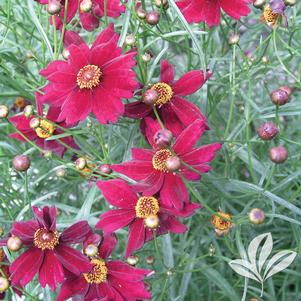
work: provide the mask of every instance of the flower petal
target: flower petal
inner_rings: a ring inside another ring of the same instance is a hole
[[[166,60],[162,60],[160,64],[160,82],[163,82],[168,84],[172,84],[174,79],[175,74],[175,70],[173,65],[171,64]]]
[[[138,219],[130,225],[129,229],[128,242],[127,244],[125,256],[128,257],[135,251],[139,249],[144,245],[145,241],[145,228],[144,224],[143,219]]]
[[[12,234],[19,237],[22,241],[23,245],[28,246],[32,245],[33,243],[34,235],[36,231],[39,227],[38,222],[34,220],[29,220],[31,221],[21,222],[15,222],[12,227],[11,234]]]
[[[105,259],[110,256],[113,251],[116,247],[117,243],[117,239],[115,234],[110,234],[108,235],[104,235],[104,236],[99,249],[99,254],[100,258]]]
[[[81,221],[76,223],[64,230],[60,237],[60,241],[63,243],[68,244],[73,244],[82,243],[91,230],[87,221]]]

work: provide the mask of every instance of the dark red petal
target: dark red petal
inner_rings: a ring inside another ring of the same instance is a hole
[[[205,125],[203,120],[197,120],[194,122],[181,133],[177,138],[175,143],[172,148],[178,156],[181,156],[188,152],[192,150],[193,147],[201,136],[205,130]]]
[[[88,60],[90,52],[90,51],[87,45],[85,44],[75,45],[73,44],[68,47],[70,54],[68,58],[68,63],[79,71],[79,69],[80,69],[89,64],[89,60]]]
[[[154,137],[157,131],[161,130],[162,129],[158,121],[152,118],[148,117],[147,116],[144,120],[145,124],[145,134],[147,139],[149,143],[154,149],[158,148],[154,141]]]
[[[132,148],[131,150],[132,158],[135,160],[147,161],[151,161],[154,154],[154,151],[149,149]]]
[[[112,205],[119,208],[128,209],[133,209],[135,206],[138,198],[131,188],[124,180],[116,179],[115,180],[103,181],[99,181],[97,182],[97,186],[100,190],[107,201]]]
[[[119,36],[114,30],[114,25],[112,22],[108,27],[108,28],[102,31],[98,36],[94,42],[91,49],[95,48],[96,47],[101,44],[106,43],[110,41],[114,41],[116,44],[119,38]]]
[[[224,11],[230,16],[235,19],[239,19],[242,16],[246,16],[250,13],[250,9],[247,4],[251,2],[250,0],[246,1],[247,0],[221,0],[221,6]]]
[[[80,36],[77,32],[66,30],[64,36],[64,46],[67,47],[68,47],[73,44],[75,45],[79,45],[85,43],[85,42]]]
[[[55,206],[51,206],[51,207],[46,206],[42,208],[39,208],[35,206],[33,206],[32,209],[37,220],[40,226],[52,231],[55,231],[56,229],[56,210]]]
[[[100,258],[105,259],[110,256],[113,251],[116,247],[117,243],[117,239],[115,234],[111,234],[107,235],[104,235],[103,240],[101,243],[99,250],[99,254]]]
[[[145,228],[144,224],[143,219],[137,219],[130,225],[129,229],[128,242],[127,244],[125,256],[128,257],[135,251],[139,249],[144,245],[145,241]]]
[[[40,249],[35,247],[31,247],[19,256],[11,265],[9,269],[11,276],[12,285],[19,285],[24,286],[31,281],[38,272],[43,262],[44,256],[44,252]]]
[[[115,58],[117,58],[122,55],[122,49],[118,47],[114,41],[111,41],[104,44],[101,44],[91,50],[91,58],[90,56],[91,63],[100,67],[103,73],[101,78],[103,82],[103,80],[106,73],[104,73],[104,65],[109,62]],[[118,69],[120,68],[116,68],[116,72]]]
[[[137,102],[130,103],[125,105],[125,109],[124,116],[131,118],[140,119],[145,117],[149,115],[152,111],[152,107],[145,104],[141,101],[135,101]]]
[[[188,228],[183,224],[176,219],[175,217],[171,216],[169,216],[168,219],[169,226],[168,228],[170,232],[175,233],[176,233],[180,234],[186,232]]]
[[[19,237],[22,241],[23,245],[28,246],[33,244],[34,234],[39,227],[38,222],[34,220],[29,220],[31,221],[21,222],[15,222],[12,227],[11,231],[11,235],[12,234]]]
[[[90,12],[86,13],[80,12],[80,20],[84,29],[88,31],[92,31],[99,26],[99,20]]]
[[[166,104],[159,109],[159,112],[162,117],[163,122],[167,129],[171,131],[175,137],[176,137],[182,133],[182,132],[185,128],[185,126],[181,121],[177,115],[174,110],[175,106],[172,106],[173,101],[174,97],[170,102]]]
[[[152,173],[146,178],[142,181],[138,183],[133,185],[136,191],[141,192],[143,192],[144,195],[153,195],[157,193],[162,187],[164,181],[165,175],[165,174],[158,171],[156,171]]]
[[[72,244],[82,243],[85,239],[87,235],[91,230],[91,229],[86,221],[81,221],[71,226],[65,230],[64,231],[61,235],[60,238],[61,243]]]
[[[160,64],[160,82],[163,82],[168,84],[172,84],[174,79],[175,74],[175,70],[173,65],[171,64],[166,60],[162,60]]]
[[[194,214],[196,210],[202,207],[200,204],[194,203],[190,203],[186,202],[183,207],[182,210],[178,210],[174,208],[167,208],[160,204],[160,212],[167,213],[167,214],[179,217],[188,217]]]
[[[83,254],[76,250],[68,246],[61,243],[56,247],[55,252],[57,256],[57,257],[63,266],[64,267],[71,272],[77,275],[84,272],[88,272],[90,271],[92,267],[90,263],[87,258]]]
[[[39,281],[42,287],[45,288],[48,283],[48,285],[54,292],[59,282],[60,283],[63,282],[64,278],[64,272],[61,264],[52,250],[45,250],[44,253],[44,260],[39,271]]]

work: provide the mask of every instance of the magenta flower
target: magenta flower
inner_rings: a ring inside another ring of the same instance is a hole
[[[170,208],[174,207],[178,210],[182,210],[184,206],[188,201],[188,193],[181,176],[188,180],[197,181],[201,178],[200,173],[208,172],[210,169],[209,162],[213,160],[216,152],[221,148],[221,144],[216,143],[199,147],[194,147],[199,138],[206,128],[204,120],[197,120],[185,129],[176,139],[171,148],[158,149],[153,140],[154,135],[160,128],[157,122],[150,118],[146,118],[147,128],[146,134],[150,143],[154,149],[140,149],[136,148],[132,149],[132,160],[121,164],[111,165],[111,168],[115,171],[125,175],[139,183],[134,185],[136,191],[141,192],[146,196],[160,194],[160,202],[161,206]],[[177,172],[173,172],[168,169],[167,164],[170,158],[180,159],[180,165]],[[188,166],[192,167],[194,170],[189,169]]]
[[[118,118],[124,113],[124,106],[121,100],[123,98],[131,98],[135,89],[137,88],[137,82],[135,78],[135,74],[131,68],[136,64],[134,59],[136,52],[130,52],[123,55],[121,48],[117,46],[118,35],[114,32],[113,25],[111,25],[99,35],[90,49],[85,43],[78,45],[73,44],[68,47],[70,54],[67,61],[54,61],[50,63],[46,69],[42,70],[40,74],[46,78],[50,83],[42,90],[45,94],[40,97],[40,102],[50,104],[51,106],[60,107],[61,111],[59,117],[60,121],[65,120],[66,124],[74,124],[86,118],[92,111],[100,123],[117,122]]]
[[[31,281],[36,274],[38,274],[41,286],[44,287],[48,284],[52,290],[56,290],[57,284],[63,282],[65,274],[63,269],[65,269],[75,274],[79,274],[83,272],[89,272],[92,266],[84,255],[70,246],[72,244],[82,243],[91,230],[87,222],[83,221],[76,223],[65,230],[61,233],[56,230],[56,209],[54,206],[50,207],[45,206],[41,210],[36,207],[32,207],[36,219],[22,222],[15,222],[12,226],[10,234],[19,237],[27,250],[17,257],[17,258],[11,265],[9,270],[11,275],[11,279],[12,285],[19,285],[24,286]]]
[[[221,10],[222,10],[228,15],[232,18],[238,20],[243,16],[247,16],[250,12],[250,8],[248,6],[249,3],[251,3],[251,0],[192,0],[178,0],[177,4],[181,11],[184,16],[189,23],[193,23],[206,22],[209,27],[220,24],[220,20]]]
[[[24,115],[17,115],[9,118],[10,122],[28,139],[44,150],[51,151],[55,152],[59,157],[63,156],[67,148],[59,142],[59,140],[73,148],[78,150],[78,147],[72,137],[65,137],[58,140],[53,140],[47,141],[46,139],[54,135],[63,133],[62,129],[55,126],[55,123],[62,127],[67,127],[64,122],[56,122],[60,111],[57,107],[50,107],[44,120],[33,115],[27,119]],[[25,138],[21,137],[23,136],[17,132],[14,133],[9,136],[23,142],[26,142]],[[34,118],[39,124],[36,128],[33,128],[29,125]],[[43,113],[40,109],[40,115]]]
[[[86,12],[84,8],[85,3],[90,2],[86,0],[69,0],[68,3],[67,15],[66,20],[67,24],[72,21],[78,11],[79,13],[80,20],[83,28],[88,31],[92,31],[99,26],[99,19],[105,15],[105,11],[104,0],[91,0],[91,8]],[[120,0],[107,0],[106,13],[108,17],[116,18],[125,11],[125,6],[121,4]],[[62,7],[59,16],[55,16],[56,27],[61,29],[62,25],[62,20],[64,19],[65,7],[65,0],[54,0],[61,3]],[[40,4],[47,5],[52,0],[37,0]],[[52,22],[52,20],[49,21]]]
[[[116,246],[117,240],[114,235],[105,236],[99,245],[100,237],[94,234],[91,240],[89,237],[90,242],[88,242],[98,246],[98,254],[90,259],[93,269],[90,273],[85,273],[78,276],[70,274],[64,282],[58,296],[57,301],[63,301],[73,297],[77,300],[88,301],[132,301],[150,299],[151,295],[146,289],[146,287],[143,281],[145,277],[151,275],[153,272],[149,270],[135,268],[126,264],[121,261],[113,260],[107,260]]]
[[[191,95],[203,86],[206,81],[211,77],[212,73],[208,71],[205,79],[203,71],[195,70],[188,72],[176,81],[174,81],[175,69],[168,61],[164,60],[161,63],[161,69],[159,82],[152,85],[151,89],[155,90],[159,95],[157,100],[155,106],[165,126],[177,136],[188,126],[193,122],[198,119],[206,121],[206,118],[197,106],[181,97]],[[144,118],[147,116],[152,116],[153,110],[152,106],[146,104],[140,100],[126,105],[125,108],[125,116],[132,118]],[[142,122],[142,128],[146,125]]]
[[[157,236],[165,234],[169,232],[176,233],[182,233],[186,231],[187,227],[178,221],[176,217],[186,217],[192,215],[196,209],[200,207],[197,203],[185,203],[183,208],[180,212],[174,209],[167,208],[161,205],[159,200],[153,196],[138,196],[133,190],[124,180],[118,180],[98,181],[97,185],[108,202],[118,208],[105,212],[100,217],[100,221],[96,224],[96,228],[102,229],[104,233],[109,234],[123,227],[129,226],[129,236],[125,256],[128,257],[135,251],[139,249],[148,241],[153,239],[154,229]]]

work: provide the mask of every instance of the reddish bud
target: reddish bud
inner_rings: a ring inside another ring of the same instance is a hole
[[[147,14],[145,10],[141,8],[138,8],[136,12],[139,18],[141,19],[145,19]]]
[[[6,292],[8,290],[9,286],[9,282],[7,278],[2,276],[0,278],[0,293],[2,294]]]
[[[158,12],[152,11],[146,14],[146,21],[148,24],[153,26],[158,24],[160,19],[160,14]]]
[[[278,133],[279,131],[276,125],[272,122],[267,122],[263,124],[257,129],[258,136],[262,139],[265,140],[270,140],[274,138]]]
[[[166,166],[169,171],[177,171],[181,166],[181,162],[179,157],[175,156],[171,157],[166,160]]]
[[[282,89],[278,89],[271,92],[270,97],[273,103],[280,106],[285,105],[288,101],[289,103],[289,96],[287,92]]]
[[[148,256],[146,259],[146,263],[150,265],[154,263],[154,257],[152,256]]]
[[[7,248],[11,251],[15,252],[20,250],[22,247],[22,242],[20,238],[16,236],[12,236],[8,238],[7,243]]]
[[[9,112],[9,110],[7,106],[5,105],[0,105],[0,118],[6,118],[8,116]]]
[[[155,104],[159,96],[159,94],[156,90],[150,89],[148,89],[143,95],[143,96],[142,100],[145,104],[150,105],[150,106]]]
[[[283,86],[278,89],[285,91],[288,95],[290,97],[293,92],[293,88],[291,87],[285,86]]]
[[[25,171],[29,168],[31,163],[29,157],[25,155],[19,155],[15,156],[12,163],[15,170],[18,171]]]
[[[287,149],[283,146],[278,146],[270,149],[269,156],[271,160],[272,161],[277,164],[278,164],[282,163],[286,161],[288,157],[288,153]]]
[[[112,173],[112,169],[111,169],[109,164],[104,164],[100,166],[99,171],[104,174],[110,174]]]
[[[265,219],[265,215],[264,211],[258,208],[253,208],[249,213],[249,218],[250,222],[257,225],[257,224],[261,224],[263,223]]]
[[[166,148],[171,142],[173,137],[172,132],[166,129],[159,129],[155,134],[153,138],[154,143],[159,147],[162,148]]]
[[[50,0],[47,7],[47,10],[50,15],[58,15],[60,12],[62,8],[62,6],[60,2],[61,1],[54,0]]]

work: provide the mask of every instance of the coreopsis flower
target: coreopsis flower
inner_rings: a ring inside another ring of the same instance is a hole
[[[98,181],[97,185],[107,201],[117,209],[110,210],[100,215],[100,220],[95,227],[103,230],[107,235],[123,227],[129,226],[129,234],[125,257],[128,257],[135,251],[139,249],[148,241],[153,239],[155,230],[157,236],[165,234],[169,232],[176,233],[184,233],[188,228],[179,221],[176,217],[186,217],[192,215],[196,209],[200,207],[197,203],[185,203],[180,212],[174,209],[167,208],[161,204],[159,199],[155,196],[137,195],[129,185],[125,181],[116,179],[107,181]]]
[[[16,98],[14,103],[10,109],[12,111],[16,113],[23,112],[23,111],[26,106],[31,104],[31,102],[22,97],[18,97]]]
[[[75,16],[78,11],[79,13],[80,20],[83,28],[88,31],[92,31],[99,26],[99,18],[103,17],[105,14],[109,17],[116,18],[125,11],[125,6],[121,4],[120,0],[112,0],[106,1],[106,9],[105,6],[105,0],[69,0],[68,5],[66,17],[66,23],[68,24]],[[65,10],[65,0],[55,0],[61,4],[61,8],[59,16],[55,16],[55,22],[57,28],[61,28],[63,23],[62,22],[64,18]],[[52,0],[36,0],[41,4],[48,5]],[[49,21],[52,22],[52,20]]]
[[[17,115],[9,118],[10,122],[28,139],[44,150],[48,151],[48,150],[52,151],[62,158],[67,148],[62,144],[58,141],[62,141],[65,145],[66,144],[75,149],[79,149],[72,137],[64,137],[57,140],[53,140],[47,141],[46,139],[54,135],[63,133],[61,128],[56,127],[56,124],[62,127],[67,127],[64,122],[56,122],[60,111],[59,108],[51,107],[49,109],[45,119],[33,115],[28,118],[23,115]],[[26,140],[20,133],[16,132],[9,135],[14,138],[23,142],[26,142]],[[36,123],[36,126],[32,127],[32,123]],[[40,110],[40,116],[42,113]]]
[[[45,94],[40,97],[40,101],[61,108],[59,117],[59,121],[65,120],[66,124],[73,124],[85,119],[92,111],[100,123],[117,122],[118,118],[124,113],[124,106],[121,99],[132,97],[134,91],[137,87],[137,82],[135,78],[135,74],[132,68],[135,64],[134,58],[137,53],[133,51],[123,54],[121,48],[117,46],[118,35],[114,30],[113,25],[111,25],[99,35],[90,49],[85,43],[78,45],[73,44],[68,47],[69,54],[68,61],[54,61],[49,64],[48,67],[39,73],[50,82],[43,90]]]
[[[69,245],[82,243],[91,231],[90,227],[86,221],[81,221],[69,227],[61,233],[56,228],[56,208],[46,206],[41,209],[32,206],[35,218],[31,220],[13,223],[10,235],[15,236],[21,239],[23,246],[28,249],[17,257],[11,265],[9,269],[11,281],[12,285],[19,285],[24,286],[31,281],[36,274],[42,287],[44,287],[48,284],[52,290],[56,290],[57,284],[63,282],[65,276],[64,269],[78,275],[83,272],[87,272],[91,271],[92,266],[85,256]]]
[[[279,18],[280,22],[282,18],[283,21],[284,20],[285,25],[288,26],[288,21],[285,13],[286,7],[286,6],[283,0],[270,0],[269,4],[265,6],[261,17],[260,20],[265,23],[270,27],[274,27]]]
[[[220,23],[221,9],[228,15],[232,18],[238,20],[243,16],[247,16],[250,12],[248,5],[252,0],[215,0],[211,1],[205,0],[178,0],[177,4],[182,13],[188,22],[189,23],[194,23],[204,22],[210,27],[221,24]]]
[[[206,118],[197,106],[183,98],[184,97],[192,94],[202,87],[212,74],[209,70],[204,78],[204,72],[197,70],[190,71],[186,73],[176,81],[174,80],[175,72],[174,66],[164,59],[160,66],[160,77],[159,82],[155,83],[151,86],[150,90],[155,92],[158,96],[154,104],[165,126],[176,135],[178,135],[189,125],[197,119],[206,120]],[[132,118],[143,118],[153,115],[153,106],[147,104],[141,100],[125,105],[125,116]],[[144,125],[144,121],[142,121],[142,128]]]
[[[216,234],[220,236],[223,235],[228,234],[229,230],[233,227],[233,224],[231,220],[232,219],[232,215],[224,212],[223,211],[219,211],[218,214],[212,216],[211,218],[211,222],[213,226],[215,229]]]
[[[146,289],[146,287],[143,281],[145,277],[152,274],[153,272],[149,270],[135,268],[121,261],[107,259],[115,248],[117,243],[117,238],[113,235],[105,235],[102,240],[97,238],[94,233],[93,239],[87,239],[94,242],[94,246],[98,248],[96,255],[90,257],[90,261],[93,266],[93,270],[89,273],[84,273],[78,276],[69,274],[63,284],[56,301],[63,301],[73,297],[72,300],[93,301],[118,301],[116,300],[130,301],[150,299],[151,295]]]
[[[173,145],[168,148],[159,148],[153,140],[154,135],[160,128],[159,124],[151,118],[146,118],[147,128],[146,134],[153,149],[146,149],[132,148],[132,160],[121,164],[111,165],[112,170],[125,175],[138,182],[134,186],[137,192],[141,192],[147,196],[159,193],[161,206],[182,210],[186,202],[188,202],[188,193],[183,181],[182,176],[188,180],[197,181],[201,178],[200,173],[208,172],[210,169],[209,162],[213,160],[216,152],[221,148],[221,144],[217,143],[195,147],[195,145],[206,128],[204,120],[197,120],[185,129],[176,139]]]

